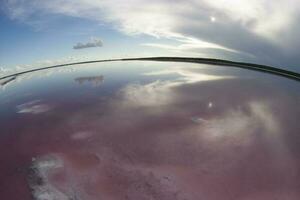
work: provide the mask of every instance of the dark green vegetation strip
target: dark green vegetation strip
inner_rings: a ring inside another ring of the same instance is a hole
[[[15,77],[32,72],[61,67],[75,65],[80,65],[87,64],[104,62],[121,61],[153,61],[174,62],[184,62],[197,63],[215,65],[219,65],[229,67],[236,67],[241,68],[258,71],[272,74],[281,76],[299,81],[300,81],[300,74],[295,72],[290,71],[269,66],[256,64],[251,63],[237,62],[226,60],[206,58],[199,58],[179,57],[147,57],[143,58],[131,58],[119,59],[101,60],[97,60],[71,63],[55,65],[46,67],[24,71],[9,75],[1,77],[0,76],[0,80],[2,80],[8,78]]]

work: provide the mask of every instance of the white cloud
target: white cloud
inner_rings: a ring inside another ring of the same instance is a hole
[[[281,0],[277,1],[263,0],[254,0],[250,1],[244,0],[216,0],[212,1],[208,0],[203,1],[216,10],[214,11],[221,13],[225,15],[234,21],[236,21],[251,31],[264,36],[267,38],[277,39],[280,37],[280,33],[285,30],[290,28],[290,23],[294,20],[294,16],[296,15],[299,8],[299,2],[292,0]]]
[[[203,41],[195,38],[189,37],[177,37],[173,39],[175,39],[179,42],[182,42],[178,45],[169,45],[157,43],[146,43],[142,45],[147,46],[155,47],[172,50],[183,51],[191,50],[196,49],[209,49],[209,48],[213,49],[217,49],[231,52],[238,53],[240,53],[239,52],[233,49],[227,48],[220,45]]]

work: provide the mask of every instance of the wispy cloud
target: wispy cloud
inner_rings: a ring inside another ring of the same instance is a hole
[[[89,41],[91,42],[83,43],[78,43],[72,47],[74,48],[72,49],[81,49],[95,47],[102,47],[103,44],[101,40],[97,38],[93,38]]]

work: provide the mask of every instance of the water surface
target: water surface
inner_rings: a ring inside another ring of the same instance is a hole
[[[102,63],[31,73],[2,84],[0,92],[0,195],[2,199],[71,200],[127,199],[132,200],[156,199],[165,200],[219,200],[266,200],[281,199],[298,200],[300,196],[300,121],[300,87],[299,82],[278,76],[246,70],[199,64],[169,62],[129,61]]]

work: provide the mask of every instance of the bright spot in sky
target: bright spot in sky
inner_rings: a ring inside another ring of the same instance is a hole
[[[210,102],[209,101],[208,108],[212,108],[213,104],[214,103]]]
[[[211,22],[215,22],[216,20],[216,18],[212,16],[211,15],[210,20]]]

